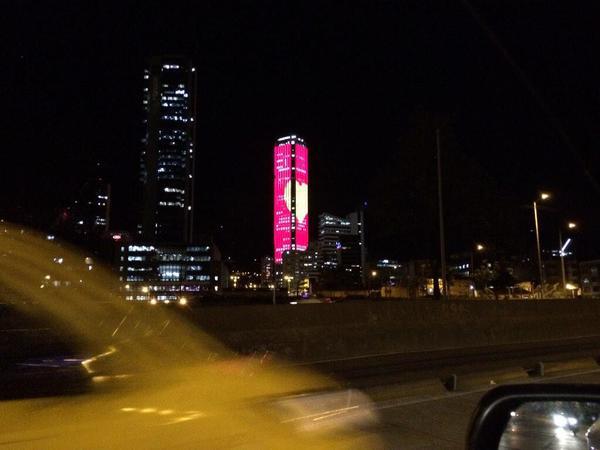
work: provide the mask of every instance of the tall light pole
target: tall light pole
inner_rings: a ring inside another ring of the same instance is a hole
[[[479,243],[475,245],[473,249],[471,249],[471,254],[470,269],[471,277],[473,277],[475,269],[475,252],[481,252],[485,251],[485,247],[483,244]]]
[[[444,223],[443,206],[442,183],[442,167],[441,158],[440,135],[439,127],[436,131],[437,168],[438,182],[438,199],[439,221],[440,247],[441,271],[444,298],[447,300],[449,296],[449,287],[447,281],[446,259],[445,252],[445,242]]]
[[[561,262],[561,268],[562,280],[563,290],[566,291],[567,282],[566,277],[565,260],[564,260],[566,248],[570,242],[570,238],[565,245],[563,245],[562,232],[562,226],[559,230],[559,254]],[[567,222],[567,229],[575,229],[577,226],[577,224],[573,222]]]
[[[481,253],[485,251],[487,247],[481,243],[477,243],[471,248],[470,257],[470,276],[472,283],[473,290],[471,291],[474,297],[476,293],[475,288],[475,252]]]
[[[543,286],[544,282],[542,261],[541,252],[540,239],[540,235],[537,206],[537,201],[533,202],[534,217],[536,237],[537,249],[538,264],[540,285],[540,298],[544,298],[544,293]],[[550,198],[550,194],[546,193],[540,193],[540,200],[546,200]]]

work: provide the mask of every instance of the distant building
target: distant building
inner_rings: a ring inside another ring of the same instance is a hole
[[[282,271],[283,277],[283,286],[287,288],[289,295],[297,296],[306,295],[312,293],[312,288],[318,276],[318,254],[315,245],[310,245],[308,249],[302,252],[298,251],[286,251],[283,255]]]
[[[562,271],[560,258],[548,260],[543,261],[544,274],[546,283],[552,285],[558,285],[562,290]],[[565,279],[567,284],[578,285],[580,280],[579,265],[577,261],[571,260],[564,260],[565,270]]]
[[[194,166],[196,146],[195,133],[196,103],[196,78],[195,69],[189,59],[182,57],[165,57],[151,57],[144,72],[143,105],[145,116],[143,121],[144,127],[143,146],[140,163],[140,176],[142,187],[142,214],[139,232],[141,239],[147,242],[162,243],[188,243],[192,242],[193,222]]]
[[[364,287],[366,280],[367,251],[365,235],[365,222],[364,211],[361,207],[361,209],[355,212],[348,214],[347,217],[350,221],[351,225],[351,234],[359,236],[360,254],[361,276],[361,280]]]
[[[360,288],[362,284],[363,273],[362,269],[361,248],[361,239],[360,235],[354,234],[339,235],[337,249],[336,247],[337,265],[338,269],[347,273],[345,279],[349,281],[349,285],[345,288]]]
[[[275,269],[274,264],[274,258],[270,256],[265,256],[261,258],[261,286],[267,288],[271,287],[274,282]]]
[[[340,217],[327,213],[319,214],[318,235],[318,247],[319,267],[322,272],[341,270],[352,274],[352,278],[360,284],[365,285],[366,250],[364,232],[364,217],[362,211],[349,214],[345,217]],[[356,282],[352,282],[353,287]]]
[[[221,272],[219,262],[220,258],[216,249],[208,245],[173,246],[165,245],[133,244],[121,247],[120,264],[119,268],[120,278],[124,285],[126,300],[141,301],[177,302],[181,300],[205,295],[219,290]]]
[[[371,278],[370,286],[397,286],[405,275],[406,273],[406,267],[395,260],[385,259],[381,259],[376,262],[375,268],[367,275]]]
[[[580,262],[579,266],[581,281],[581,293],[583,297],[594,298],[600,298],[600,260],[592,260],[588,261]]]
[[[308,150],[302,138],[296,135],[290,135],[278,139],[274,147],[274,223],[273,227],[274,239],[274,264],[281,264],[284,251],[304,251],[308,248],[309,236],[308,195]]]
[[[338,248],[340,244],[340,236],[351,234],[351,221],[347,218],[335,216],[328,213],[323,213],[319,215],[318,230],[318,245],[319,265],[321,270],[336,269],[338,265]]]
[[[109,231],[110,221],[111,191],[111,185],[99,176],[86,181],[77,194],[72,204],[61,211],[57,221],[57,230],[66,238],[72,240],[85,240],[89,238],[100,236]]]

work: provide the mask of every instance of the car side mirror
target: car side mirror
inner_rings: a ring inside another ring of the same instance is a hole
[[[508,385],[495,388],[484,395],[473,415],[467,437],[467,450],[547,449],[551,448],[600,450],[600,385],[541,384]]]

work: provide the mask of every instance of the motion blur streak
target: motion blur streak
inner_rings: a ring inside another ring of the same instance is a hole
[[[0,302],[8,304],[1,311],[7,310],[49,326],[62,340],[72,344],[74,358],[64,359],[76,365],[81,361],[81,371],[90,381],[85,392],[73,395],[0,401],[0,448],[202,448],[219,449],[239,447],[247,449],[342,448],[381,448],[379,440],[364,429],[376,418],[367,397],[338,391],[332,382],[307,372],[265,364],[251,358],[241,359],[186,321],[180,313],[143,304],[133,306],[120,298],[118,281],[96,264],[89,271],[85,255],[28,230],[7,226],[0,230]],[[294,417],[325,418],[307,426],[304,418],[295,422]],[[62,264],[53,262],[59,254]],[[335,411],[334,420],[325,419]]]

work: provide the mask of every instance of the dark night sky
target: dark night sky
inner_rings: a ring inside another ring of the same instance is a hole
[[[592,256],[598,244],[600,194],[586,177],[584,167],[598,180],[600,173],[598,146],[600,139],[600,6],[597,1],[529,0],[470,0],[524,73],[544,105],[535,97],[460,1],[326,1],[162,2],[21,1],[3,7],[2,125],[0,129],[3,152],[0,181],[0,213],[9,218],[27,215],[39,222],[49,221],[57,208],[68,203],[98,160],[105,163],[114,187],[114,227],[129,228],[135,223],[134,193],[140,149],[142,72],[146,56],[166,53],[191,54],[198,69],[198,118],[197,205],[199,229],[211,233],[223,226],[221,238],[227,251],[241,259],[271,252],[272,143],[276,137],[292,131],[304,136],[310,149],[312,227],[319,212],[346,213],[362,201],[374,202],[381,170],[402,150],[401,137],[410,132],[416,110],[452,118],[454,145],[498,187],[498,194],[509,206],[504,215],[520,218],[506,237],[526,233],[530,214],[522,208],[541,186],[560,193],[549,215],[570,215],[582,220],[581,246]],[[389,241],[372,239],[372,254],[407,258],[399,236]],[[448,227],[449,248],[455,250],[470,246],[461,233]],[[373,233],[385,226],[385,217],[372,214]],[[399,199],[396,214],[402,216],[402,192],[387,192]],[[573,143],[571,149],[561,138],[561,128]]]

